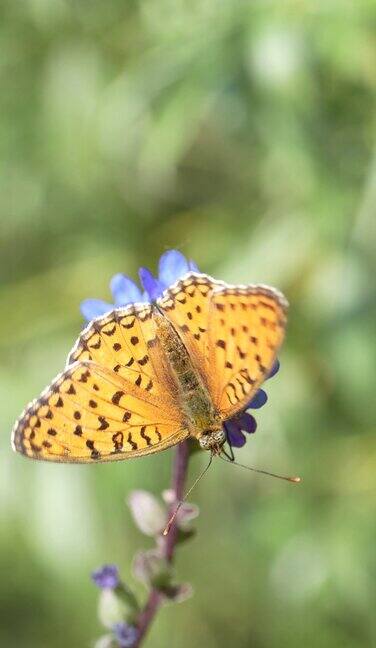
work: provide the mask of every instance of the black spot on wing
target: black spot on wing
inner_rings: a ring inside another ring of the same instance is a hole
[[[120,431],[111,436],[114,444],[114,452],[120,452],[123,448],[124,437],[122,432]]]
[[[142,426],[140,432],[141,437],[146,441],[148,447],[152,445],[151,437],[146,434],[146,426]]]
[[[98,430],[102,431],[108,428],[109,426],[109,424],[104,416],[99,416],[98,419],[100,425],[98,428]]]
[[[86,442],[86,446],[91,450],[91,458],[94,459],[99,459],[101,455],[100,456],[100,452],[96,449],[94,445],[94,441],[90,439],[89,438]]]
[[[118,405],[120,405],[119,404],[121,397],[125,395],[124,391],[119,390],[113,394],[112,399],[111,399],[113,404]]]
[[[133,441],[131,432],[130,434],[129,432],[127,439],[127,441],[131,446],[133,451],[138,449],[138,447],[137,443]]]
[[[116,329],[116,324],[113,324],[115,325],[112,328],[105,330],[103,327],[102,331],[105,335],[110,336],[111,336],[115,333]]]

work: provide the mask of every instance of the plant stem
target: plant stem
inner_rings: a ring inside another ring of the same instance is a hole
[[[175,501],[179,501],[183,498],[185,481],[187,474],[189,459],[189,447],[187,442],[182,442],[177,447],[173,462],[171,487],[175,496]],[[141,644],[158,610],[162,603],[163,596],[156,588],[151,588],[146,604],[139,617],[138,627],[139,633],[137,642],[134,648],[138,648]],[[167,535],[163,539],[162,552],[167,562],[171,564],[173,561],[178,533],[178,529],[174,520]],[[169,511],[167,521],[172,513],[173,505]]]

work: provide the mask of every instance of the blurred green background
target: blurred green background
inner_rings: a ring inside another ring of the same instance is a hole
[[[304,477],[299,488],[220,464],[213,467],[192,497],[201,507],[197,537],[178,552],[178,576],[193,583],[195,595],[189,602],[162,609],[145,645],[151,647],[343,648],[376,645],[376,553],[376,480],[374,307],[376,186],[375,112],[376,66],[376,6],[373,0],[254,2],[219,0],[2,0],[0,11],[0,157],[1,307],[0,606],[0,645],[9,648],[54,648],[90,646],[102,631],[96,616],[97,593],[88,573],[103,562],[118,562],[125,578],[133,584],[130,565],[135,549],[150,546],[133,525],[124,500],[132,488],[145,488],[157,493],[169,484],[171,452],[127,463],[85,466],[43,465],[12,454],[8,437],[15,418],[61,368],[82,324],[78,303],[87,296],[109,299],[108,280],[119,270],[135,276],[139,265],[156,266],[159,255],[169,247],[178,248],[214,276],[232,282],[268,282],[283,290],[291,302],[287,340],[281,355],[282,371],[268,385],[269,403],[258,413],[258,432],[237,455],[242,462]],[[204,455],[195,455],[190,470],[191,481],[204,464]]]

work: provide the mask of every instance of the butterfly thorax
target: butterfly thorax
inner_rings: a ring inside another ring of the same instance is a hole
[[[181,406],[185,416],[190,433],[198,439],[202,448],[209,449],[218,444],[222,445],[225,440],[220,417],[213,404],[208,391],[201,377],[195,369],[192,363],[187,350],[179,335],[171,323],[162,315],[156,314],[157,333],[163,349],[176,379],[176,384],[179,391]]]

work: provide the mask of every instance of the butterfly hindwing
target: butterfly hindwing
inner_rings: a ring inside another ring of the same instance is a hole
[[[190,273],[171,286],[157,303],[166,316],[174,325],[189,353],[193,364],[203,380],[208,390],[215,407],[224,420],[231,417],[245,407],[265,379],[272,368],[278,350],[283,340],[286,320],[287,302],[282,294],[272,288],[265,286],[230,286],[202,274]]]

